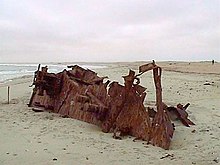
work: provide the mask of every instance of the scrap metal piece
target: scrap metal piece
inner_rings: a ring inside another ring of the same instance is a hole
[[[187,103],[184,107],[182,104],[178,104],[176,107],[170,106],[169,107],[164,103],[162,103],[163,110],[165,110],[169,117],[172,121],[180,120],[183,124],[184,125],[188,127],[190,127],[190,125],[196,125],[189,119],[188,118],[188,112],[187,114],[186,110],[190,104],[191,103]],[[150,117],[153,118],[154,118],[157,112],[152,108],[148,107],[147,108],[148,112]]]
[[[161,76],[162,71],[163,70],[159,67],[156,67],[153,69],[154,81],[156,89],[156,98],[157,114],[156,114],[154,119],[153,119],[150,137],[150,143],[157,146],[161,147],[165,149],[169,149],[170,144],[172,136],[173,136],[174,129],[173,125],[170,120],[170,119],[167,114],[163,109],[162,98]]]
[[[45,109],[37,108],[33,108],[31,109],[35,112],[43,112],[44,110]]]
[[[168,107],[165,109],[172,120],[180,120],[185,126],[190,127],[190,125],[196,125],[189,119],[188,118],[188,112],[187,114],[186,110],[190,104],[188,102],[184,107],[182,104],[178,104],[177,107]]]
[[[98,125],[100,125],[105,115],[108,105],[108,98],[106,86],[103,82],[103,78],[99,78],[95,72],[88,70],[86,70],[78,66],[74,66],[70,71],[64,70],[63,72],[56,74],[47,73],[45,70],[39,71],[35,82],[35,86],[33,94],[29,104],[29,106],[39,107],[43,107],[47,110],[48,109],[53,111],[51,112],[59,113],[62,115],[70,117]]]
[[[35,76],[33,84],[35,85],[29,104],[29,106],[42,109],[61,114],[63,116],[73,118],[100,126],[103,132],[114,132],[114,137],[120,139],[120,137],[118,136],[131,135],[139,139],[145,140],[154,145],[167,149],[169,148],[174,129],[174,125],[170,122],[169,110],[166,111],[167,107],[162,101],[161,75],[162,69],[156,65],[154,61],[153,62],[139,67],[139,74],[135,75],[134,71],[130,70],[128,76],[123,76],[124,80],[124,85],[121,85],[117,82],[110,83],[109,79],[105,84],[103,80],[108,77],[99,77],[95,72],[88,69],[84,69],[76,65],[67,66],[72,70],[64,70],[61,72],[56,74],[47,72],[47,67],[42,67],[41,72],[39,69],[35,72]],[[144,101],[146,97],[146,88],[140,85],[140,80],[139,76],[148,71],[153,70],[154,81],[156,89],[156,101],[157,111],[148,112],[144,106]],[[187,106],[178,105],[176,111],[185,123],[190,124],[191,121],[187,120],[187,114],[184,113]],[[151,120],[152,114],[155,117]]]
[[[110,92],[113,91],[119,91],[121,92],[114,93],[110,93],[111,102],[111,109],[109,112],[109,120],[106,122],[109,124],[108,126],[112,127],[115,134],[118,132],[123,135],[130,135],[134,136],[143,140],[149,141],[150,127],[151,127],[150,120],[149,116],[143,104],[143,101],[146,95],[144,88],[140,86],[138,87],[134,85],[135,76],[135,72],[131,70],[130,70],[128,76],[123,76],[123,77],[125,81],[125,86],[121,86],[116,83],[115,85],[115,83],[110,87],[113,88],[117,88],[115,89],[109,89]],[[140,90],[136,91],[138,90],[136,89],[142,89]],[[116,101],[119,100],[121,101]]]
[[[148,110],[149,117],[154,118],[157,112],[154,110],[154,108],[147,107],[147,112]]]
[[[139,73],[143,74],[144,73],[150,70],[153,70],[154,68],[158,68],[157,67],[154,60],[152,61],[154,62],[143,65],[139,66]]]

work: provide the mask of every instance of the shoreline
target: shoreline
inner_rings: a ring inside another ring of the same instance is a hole
[[[182,61],[180,62],[174,61],[170,61],[162,62],[158,61],[157,64],[161,66],[164,71],[178,72],[180,73],[199,74],[207,74],[220,75],[220,63],[216,62],[213,66],[210,62],[207,61],[197,62],[186,62]],[[93,66],[94,64],[94,68],[91,69],[93,70],[97,70],[105,68],[109,68],[118,66],[121,67],[126,67],[129,69],[131,65],[133,70],[137,70],[140,65],[145,64],[151,62],[149,61],[139,61],[135,62],[125,62],[101,63],[97,62],[97,63],[82,62],[78,63],[49,63],[52,67],[54,65],[63,66],[63,69],[65,69],[68,67],[64,67],[71,64],[74,65],[84,65]],[[0,82],[0,85],[5,83],[11,81],[22,78],[23,77],[29,77],[34,76],[34,71],[33,73],[26,75],[6,79]],[[24,65],[35,64],[33,63],[19,63],[20,66],[20,64]],[[42,63],[41,66],[48,65],[48,62],[47,64]],[[17,63],[12,63],[10,64],[6,64],[9,65],[14,65]],[[37,69],[37,62],[36,64],[36,71]],[[98,68],[101,67],[102,65],[102,68]],[[95,67],[98,66],[97,68]]]

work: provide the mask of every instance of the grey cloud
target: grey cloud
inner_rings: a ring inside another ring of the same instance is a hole
[[[41,0],[35,1],[22,0],[18,1],[12,0],[1,0],[0,5],[0,62],[23,62],[56,61],[118,61],[149,60],[153,59],[160,60],[204,60],[215,59],[220,61],[220,52],[219,48],[220,42],[219,7],[220,5],[218,0],[194,0],[179,1],[169,0],[165,1],[159,0],[108,0],[104,1],[96,0],[77,0],[71,1],[51,0],[45,1]]]

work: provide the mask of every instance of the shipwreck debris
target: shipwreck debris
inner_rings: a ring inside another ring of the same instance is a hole
[[[31,109],[35,112],[43,112],[44,110],[40,108],[35,108],[35,107]]]
[[[171,114],[174,112],[183,123],[183,124],[187,126],[195,124],[189,120],[187,112],[185,111],[188,106],[183,106],[178,104],[176,108],[172,107],[171,108],[162,102],[162,94],[161,79],[162,69],[153,62],[152,63],[146,64],[139,67],[139,72],[137,75],[132,69],[127,76],[123,76],[124,80],[124,85],[122,85],[117,82],[103,81],[108,77],[100,77],[93,71],[88,69],[84,69],[79,66],[75,65],[68,66],[69,70],[64,69],[62,72],[56,74],[47,72],[47,67],[42,67],[40,71],[40,65],[39,65],[34,77],[33,85],[35,86],[29,103],[28,105],[37,109],[43,109],[51,112],[58,113],[62,116],[74,118],[83,121],[94,124],[102,128],[102,132],[112,132],[114,138],[121,139],[120,136],[131,135],[138,139],[147,141],[147,142],[165,149],[169,149],[174,130],[174,125],[171,121]],[[140,85],[140,76],[150,70],[153,70],[154,83],[156,90],[156,111],[153,109],[144,107],[144,102],[146,95],[146,88]]]
[[[184,107],[182,104],[178,104],[177,107],[167,107],[166,110],[172,120],[180,120],[185,126],[189,127],[191,125],[196,125],[189,119],[188,118],[188,112],[187,114],[186,110],[190,104],[191,103],[187,103]]]

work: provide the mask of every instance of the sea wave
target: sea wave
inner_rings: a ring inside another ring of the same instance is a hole
[[[34,75],[34,73],[37,69],[38,68],[38,64],[20,64],[3,63],[5,64],[0,64],[0,82],[3,83],[12,79],[24,76]],[[42,66],[48,66],[48,72],[51,72],[56,73],[60,72],[64,69],[67,69],[66,65],[60,64],[42,64]],[[85,64],[87,65],[80,65],[81,67],[89,69],[95,69],[104,68],[107,66],[101,65],[89,65]]]

